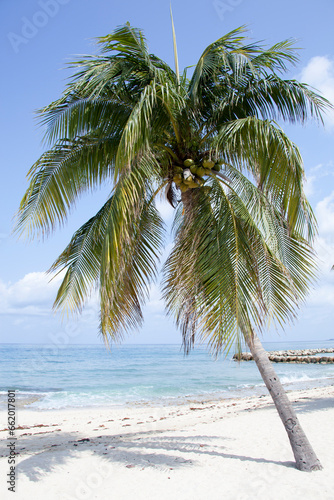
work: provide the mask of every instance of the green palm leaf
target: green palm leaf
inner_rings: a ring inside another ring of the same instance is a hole
[[[100,271],[101,259],[103,244],[106,234],[106,229],[112,202],[111,197],[96,215],[75,232],[69,244],[53,264],[49,270],[52,275],[56,272],[56,276],[63,271],[67,271],[59,288],[57,296],[54,304],[55,308],[66,308],[71,311],[81,311],[87,298],[90,294],[94,287],[98,286]]]

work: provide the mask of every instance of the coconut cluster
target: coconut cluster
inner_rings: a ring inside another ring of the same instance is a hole
[[[183,161],[183,167],[176,167],[174,176],[173,180],[183,193],[189,189],[199,188],[204,185],[205,181],[203,177],[210,174],[212,170],[216,171],[220,171],[220,163],[214,161],[210,159],[205,159],[199,164],[195,164],[194,160],[190,158]]]

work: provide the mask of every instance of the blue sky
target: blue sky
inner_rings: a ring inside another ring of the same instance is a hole
[[[144,30],[151,51],[173,66],[172,38],[169,11],[169,0],[116,1],[110,0],[2,0],[0,4],[0,20],[2,75],[1,82],[1,152],[0,298],[1,342],[50,343],[98,343],[96,312],[97,305],[93,297],[80,320],[62,320],[50,311],[57,287],[57,281],[49,282],[44,273],[67,243],[72,233],[100,207],[107,193],[104,189],[81,199],[67,224],[46,241],[26,243],[11,236],[13,225],[12,219],[27,185],[25,176],[30,167],[43,151],[42,138],[43,132],[37,124],[34,111],[59,97],[70,73],[64,66],[77,55],[97,53],[93,39],[111,32],[115,27],[128,21],[133,25]],[[296,38],[296,46],[301,47],[299,64],[286,75],[313,85],[334,103],[334,49],[332,23],[334,16],[334,4],[332,0],[307,1],[303,0],[272,2],[265,0],[224,0],[218,1],[180,0],[172,4],[181,68],[195,64],[206,46],[230,30],[242,25],[248,25],[250,38],[270,45],[286,38]],[[320,259],[320,279],[300,311],[298,321],[283,332],[272,332],[265,334],[265,340],[284,340],[325,339],[334,337],[334,272],[329,272],[334,260],[334,114],[326,116],[326,128],[311,123],[305,127],[284,125],[284,129],[300,148],[305,164],[307,178],[306,191],[319,221],[319,237],[316,244]],[[165,317],[157,286],[153,286],[150,300],[145,310],[145,324],[142,330],[127,339],[131,343],[180,343],[180,335]],[[171,210],[162,205],[162,210],[168,222],[171,217]]]

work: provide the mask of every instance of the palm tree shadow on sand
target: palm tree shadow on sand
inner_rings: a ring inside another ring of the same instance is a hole
[[[334,398],[327,397],[329,398],[323,398],[320,400],[314,400],[310,398],[301,398],[304,399],[293,403],[293,406],[298,413],[307,413],[319,411],[328,409],[334,407]]]
[[[82,452],[91,452],[92,456],[98,456],[108,463],[134,467],[149,467],[159,469],[171,468],[175,469],[188,467],[196,463],[202,457],[215,457],[250,462],[272,464],[295,469],[294,461],[276,461],[261,457],[234,454],[226,452],[227,447],[215,443],[222,440],[226,441],[230,439],[219,436],[210,436],[209,444],[200,444],[208,442],[208,436],[187,437],[180,435],[167,436],[157,435],[157,431],[147,431],[116,435],[107,435],[90,438],[78,438],[78,434],[64,433],[57,434],[54,445],[40,443],[40,436],[37,440],[33,436],[24,440],[25,449],[35,451],[34,455],[23,459],[17,466],[17,471],[19,476],[25,475],[31,481],[37,482],[43,479],[46,475],[51,474],[60,466],[65,469],[69,460],[79,458]],[[194,454],[195,457],[187,458],[188,454]]]

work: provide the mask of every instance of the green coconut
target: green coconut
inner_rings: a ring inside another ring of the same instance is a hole
[[[203,177],[201,176],[205,175],[205,169],[202,167],[198,167],[197,170],[197,174],[199,177]]]
[[[183,168],[182,168],[178,166],[177,166],[175,167],[174,168],[174,172],[177,174],[182,174],[183,172]]]
[[[193,165],[194,165],[194,160],[189,158],[189,159],[184,160],[184,162],[183,162],[185,167],[189,168],[190,167]]]
[[[182,175],[180,174],[175,174],[173,178],[173,180],[176,184],[180,184],[182,181]]]
[[[213,166],[212,170],[219,172],[220,171],[220,167],[219,163],[217,163]]]
[[[188,187],[192,182],[194,182],[192,177],[189,177],[183,180],[184,185],[185,183]]]
[[[190,168],[191,173],[196,174],[197,174],[198,166],[194,164],[195,165],[191,165]]]
[[[208,159],[204,159],[202,164],[205,169],[212,169],[214,167],[215,163],[214,161]]]

